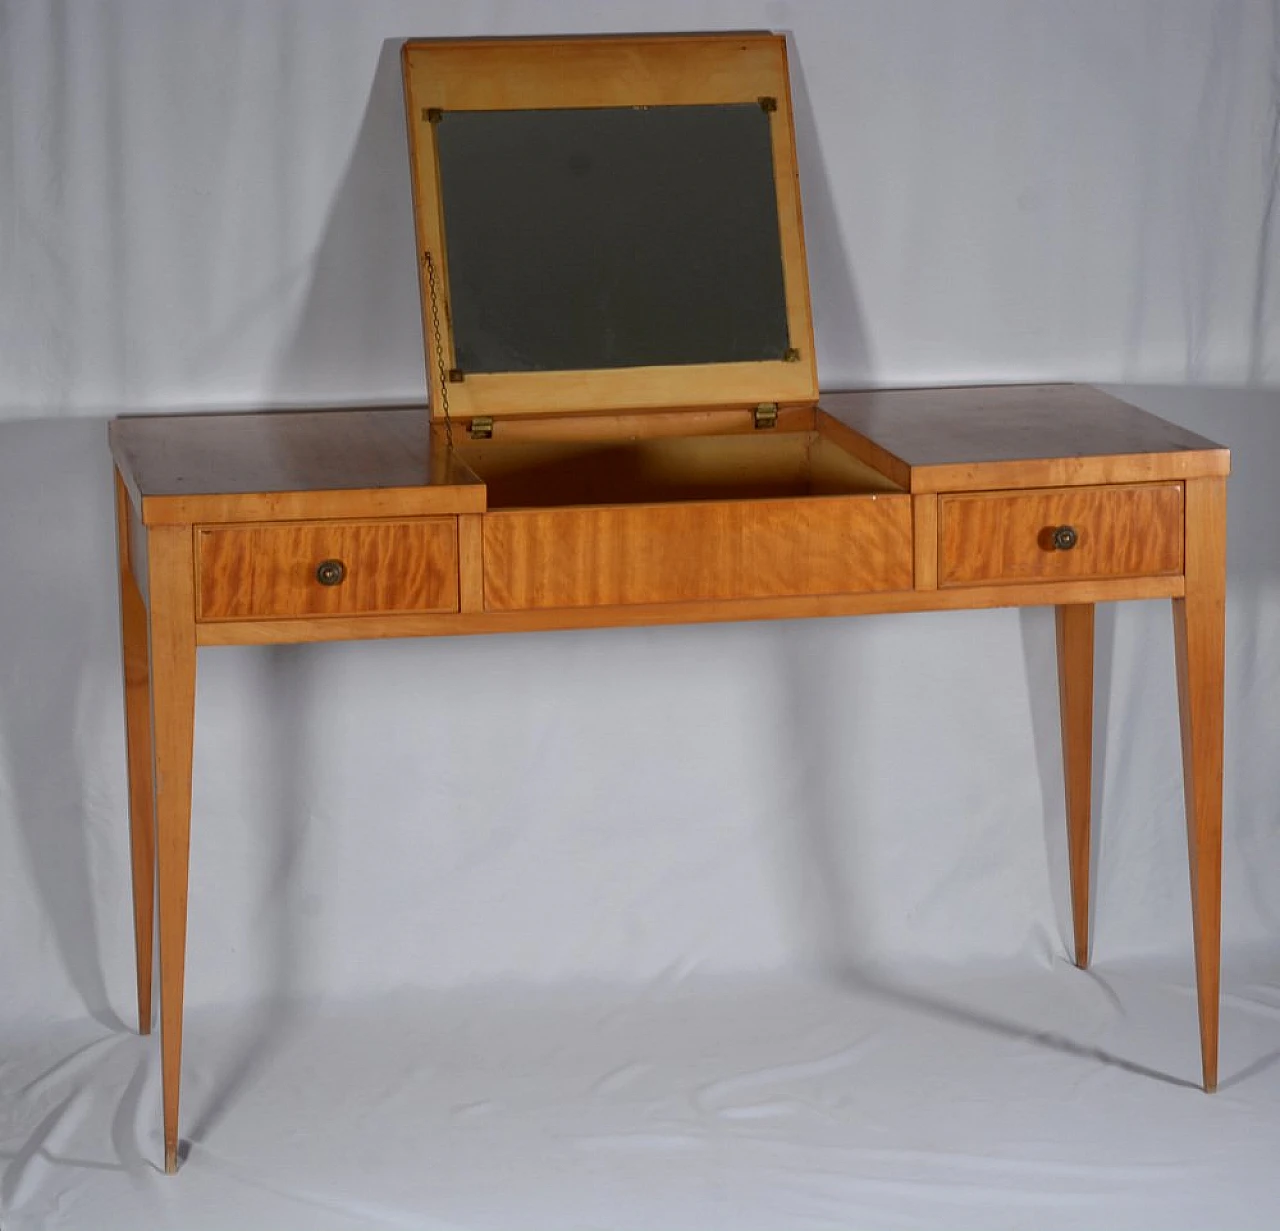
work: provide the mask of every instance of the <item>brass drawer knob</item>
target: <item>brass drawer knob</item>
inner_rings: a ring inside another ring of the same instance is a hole
[[[1074,527],[1067,525],[1062,525],[1055,528],[1052,533],[1052,543],[1055,550],[1068,551],[1075,547],[1078,541],[1078,534]]]
[[[343,562],[337,559],[328,559],[320,563],[316,569],[316,579],[321,585],[330,587],[339,585],[344,581],[346,574],[346,568]]]

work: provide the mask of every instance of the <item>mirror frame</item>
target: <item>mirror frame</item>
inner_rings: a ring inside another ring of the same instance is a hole
[[[758,403],[811,404],[817,400],[817,378],[785,40],[775,33],[559,39],[409,41],[402,52],[422,305],[423,333],[432,417],[441,417],[441,383],[426,254],[434,264],[443,366],[447,372],[457,367],[448,306],[448,268],[434,119],[448,110],[512,110],[568,108],[775,102],[770,118],[788,331],[794,357],[784,360],[555,371],[468,374],[447,384],[451,417],[741,405]]]

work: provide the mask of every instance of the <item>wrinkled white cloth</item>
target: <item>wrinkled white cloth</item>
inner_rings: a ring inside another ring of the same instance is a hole
[[[180,1227],[185,1231],[497,1227],[885,1228],[1151,1228],[1273,1228],[1280,1190],[1275,1158],[1280,1117],[1280,995],[1275,964],[1230,972],[1225,1006],[1222,1090],[1211,1098],[1199,1091],[1194,994],[1184,975],[1147,964],[1090,972],[1029,962],[984,971],[863,973],[823,982],[784,977],[537,988],[517,984],[333,1004],[308,1002],[191,1015],[183,1109],[192,1145],[176,1179],[160,1175],[158,1053],[149,1042],[97,1024],[69,1024],[29,1042],[0,1072],[0,1138],[6,1231]]]

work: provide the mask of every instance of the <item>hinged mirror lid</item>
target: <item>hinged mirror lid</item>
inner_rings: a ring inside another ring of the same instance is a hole
[[[429,386],[434,417],[447,406],[453,418],[576,411],[815,401],[817,380],[784,37],[773,34],[408,42],[402,49]]]

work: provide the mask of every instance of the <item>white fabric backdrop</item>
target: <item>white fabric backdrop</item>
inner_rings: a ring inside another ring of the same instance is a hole
[[[29,2],[0,0],[0,1023],[20,1033],[88,1015],[112,1030],[132,1020],[133,980],[111,501],[104,421],[114,413],[226,406],[421,401],[424,382],[397,54],[403,36],[760,27],[789,30],[822,386],[982,380],[1088,379],[1232,447],[1225,934],[1229,955],[1274,954],[1280,941],[1280,491],[1280,262],[1276,256],[1280,107],[1280,5],[1259,0],[1060,4],[1054,0],[541,3]],[[201,652],[187,1004],[243,1006],[276,994],[343,998],[507,980],[628,982],[670,988],[689,978],[865,962],[1044,967],[1062,952],[1067,906],[1052,627],[1048,612],[992,613]],[[1169,615],[1159,602],[1100,612],[1095,959],[1191,959]]]

